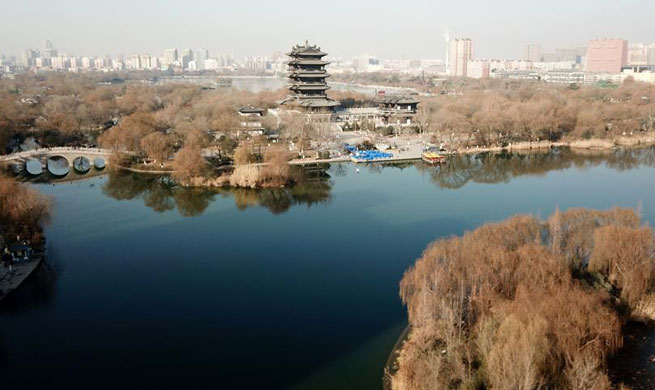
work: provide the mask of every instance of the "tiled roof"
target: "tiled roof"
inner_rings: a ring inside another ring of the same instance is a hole
[[[254,107],[250,105],[248,105],[239,109],[238,111],[243,114],[254,113],[262,113],[266,110],[263,109]]]
[[[306,41],[304,45],[297,45],[293,47],[290,53],[287,53],[287,55],[292,57],[297,56],[317,56],[321,57],[327,55],[327,53],[322,52],[320,48],[316,45],[311,45]]]
[[[380,102],[384,104],[417,104],[421,102],[417,99],[412,97],[406,96],[388,96],[381,99]]]

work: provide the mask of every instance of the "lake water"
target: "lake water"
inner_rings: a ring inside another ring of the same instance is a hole
[[[446,167],[428,167],[418,163],[384,166],[332,165],[326,179],[283,190],[206,192],[176,188],[165,178],[117,173],[70,183],[35,186],[55,198],[56,212],[47,230],[49,265],[0,306],[0,383],[7,388],[42,388],[56,384],[90,388],[143,387],[254,389],[381,389],[384,362],[406,323],[406,313],[398,297],[398,282],[430,241],[519,213],[548,215],[556,208],[585,207],[605,209],[616,205],[642,208],[645,220],[655,223],[655,149],[578,154],[563,149],[549,153],[455,157]]]

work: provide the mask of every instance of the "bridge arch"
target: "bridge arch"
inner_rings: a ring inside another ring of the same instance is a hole
[[[70,171],[71,162],[63,155],[55,155],[47,157],[47,161],[46,165],[48,172],[55,176],[66,176]]]
[[[77,156],[73,161],[73,167],[75,171],[79,173],[84,174],[89,172],[91,168],[91,163],[90,159],[84,156]]]

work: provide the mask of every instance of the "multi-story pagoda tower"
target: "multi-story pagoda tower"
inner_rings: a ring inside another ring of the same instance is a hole
[[[339,106],[339,102],[331,99],[327,95],[328,86],[326,80],[329,76],[325,68],[329,63],[322,58],[328,55],[315,45],[312,46],[306,41],[304,45],[297,45],[292,48],[291,52],[286,54],[291,58],[288,63],[289,69],[288,79],[290,84],[289,89],[291,93],[281,104],[295,105],[314,113],[329,112],[333,111],[335,107]]]

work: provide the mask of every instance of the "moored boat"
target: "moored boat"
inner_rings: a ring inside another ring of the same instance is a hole
[[[394,154],[382,152],[375,150],[363,150],[361,151],[357,151],[351,154],[350,157],[351,161],[359,163],[379,161],[384,161],[392,159],[393,155]]]
[[[424,162],[431,164],[439,164],[445,162],[446,158],[442,155],[434,148],[428,148],[422,153],[421,158]]]

